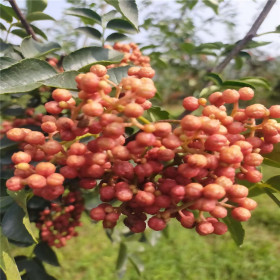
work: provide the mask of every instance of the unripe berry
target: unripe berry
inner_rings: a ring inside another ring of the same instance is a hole
[[[201,125],[202,125],[201,121],[198,117],[191,115],[186,115],[181,121],[181,125],[184,130],[191,131],[200,129]]]
[[[168,137],[166,136],[170,135],[171,131],[172,131],[172,127],[170,123],[164,122],[158,122],[154,124],[155,131],[153,133],[155,136],[160,137]]]
[[[261,165],[263,161],[263,157],[260,154],[256,153],[249,153],[251,154],[247,154],[244,158],[244,164],[252,166],[257,166]]]
[[[62,145],[58,142],[54,140],[49,140],[51,141],[46,142],[42,147],[45,153],[49,155],[54,155],[61,151],[62,147]]]
[[[247,196],[248,194],[248,188],[242,185],[238,184],[235,184],[233,185],[229,188],[227,189],[227,193],[230,197],[237,198],[242,198]]]
[[[64,177],[59,173],[52,173],[54,174],[50,174],[46,179],[47,185],[53,187],[59,186],[63,184],[64,181]]]
[[[233,145],[229,147],[222,148],[220,152],[220,160],[221,160],[226,163],[232,164],[236,163],[240,163],[243,159],[243,155],[239,146],[235,145]]]
[[[268,110],[261,104],[254,104],[247,107],[246,107],[245,111],[246,115],[250,118],[256,118],[254,119],[263,118],[267,116],[268,116]]]
[[[239,221],[248,221],[246,220],[250,219],[251,215],[250,211],[248,209],[241,207],[237,207],[232,210],[231,214],[233,218]]]
[[[249,170],[245,175],[246,180],[250,181],[248,182],[256,183],[261,181],[262,179],[262,173],[261,173],[257,170]]]
[[[242,87],[244,88],[240,88],[238,91],[240,95],[240,100],[247,100],[245,101],[251,100],[254,96],[254,92],[252,88],[248,87]]]
[[[47,177],[55,172],[56,168],[57,167],[53,164],[49,162],[41,162],[37,164],[35,168],[36,173],[45,177]]]
[[[190,96],[185,98],[184,98],[183,102],[183,106],[186,110],[193,111],[199,108],[200,104],[198,103],[198,99],[192,96]]]
[[[52,97],[54,100],[58,102],[63,101],[68,101],[72,96],[72,95],[69,90],[63,89],[55,89],[52,93]]]
[[[166,226],[166,224],[164,220],[156,217],[151,217],[153,218],[150,218],[148,222],[148,226],[152,229],[156,231],[160,231],[164,229]]]
[[[210,215],[216,218],[225,218],[227,215],[227,209],[224,207],[220,206],[216,206],[210,213]]]
[[[23,141],[26,135],[26,134],[23,129],[19,128],[13,128],[9,130],[6,134],[8,139],[9,139],[13,141]]]
[[[154,194],[144,191],[139,190],[136,195],[135,197],[135,201],[141,206],[148,206],[153,205],[155,201],[155,197]]]
[[[48,121],[43,123],[42,123],[41,127],[43,131],[48,133],[52,133],[56,131],[57,131],[57,127],[55,123],[50,121]]]
[[[102,207],[98,206],[99,207],[93,208],[90,212],[90,216],[92,219],[97,221],[104,220],[106,215],[105,211]]]
[[[14,164],[24,163],[28,163],[31,161],[31,157],[28,153],[24,152],[20,152],[22,151],[15,153],[12,155],[11,160],[12,160]]]
[[[90,71],[91,72],[95,74],[99,77],[101,77],[107,74],[107,70],[105,66],[99,64],[91,66]]]
[[[185,186],[185,195],[186,199],[191,201],[201,197],[203,192],[203,186],[201,184],[195,183],[191,183]]]
[[[222,98],[225,103],[234,103],[238,101],[240,96],[240,94],[235,90],[228,89],[224,91],[223,92]]]
[[[204,155],[198,154],[192,154],[187,157],[187,163],[191,166],[198,167],[202,168],[206,166],[208,162],[206,157]]]
[[[21,177],[17,176],[14,176],[10,178],[6,181],[6,186],[9,190],[13,191],[17,191],[23,189],[24,187],[23,181]]]
[[[239,202],[240,207],[246,208],[246,209],[250,210],[254,210],[257,206],[257,202],[250,198],[247,198],[243,199],[243,200]]]
[[[80,82],[79,85],[81,89],[87,92],[96,92],[98,90],[99,80],[98,76],[96,74],[89,72],[82,77]]]
[[[142,67],[137,73],[137,75],[141,78],[145,77],[146,78],[153,78],[155,74],[155,71],[150,67]]]
[[[44,104],[46,105],[44,105],[47,112],[51,114],[56,115],[61,113],[63,109],[60,107],[58,102],[54,101],[50,101],[46,103]]]
[[[104,111],[103,107],[100,103],[96,102],[92,102],[85,104],[82,108],[82,110],[84,114],[92,117],[96,116],[100,116],[103,112]]]
[[[144,112],[144,110],[141,105],[134,103],[129,103],[131,104],[127,104],[124,109],[124,114],[128,117],[133,118],[137,118],[141,116]]]
[[[30,144],[34,145],[43,144],[45,141],[45,137],[43,133],[36,131],[32,131],[26,135],[24,139],[24,141],[25,141]]]
[[[213,223],[207,222],[200,222],[198,225],[197,223],[196,230],[198,234],[203,236],[208,235],[214,232],[214,228],[212,224]]]
[[[213,233],[218,235],[222,235],[226,233],[228,230],[228,229],[227,225],[221,222],[217,222],[212,224],[214,228],[214,232]]]
[[[207,198],[214,199],[220,199],[224,197],[226,193],[225,189],[221,186],[217,184],[207,184],[203,189],[203,196]]]
[[[36,174],[34,174],[30,175],[26,180],[28,186],[29,185],[30,188],[39,189],[44,188],[46,185],[46,178],[40,175]]]
[[[273,118],[280,118],[280,105],[274,105],[269,108],[270,117]]]

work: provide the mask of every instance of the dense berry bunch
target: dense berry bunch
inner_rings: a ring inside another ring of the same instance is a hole
[[[49,200],[55,199],[64,192],[64,179],[77,179],[80,188],[87,189],[98,188],[100,198],[104,203],[91,210],[90,215],[93,220],[102,221],[105,228],[114,228],[121,214],[125,215],[124,223],[133,232],[143,232],[147,225],[154,230],[163,230],[171,218],[175,218],[186,228],[195,228],[200,235],[223,234],[227,231],[227,226],[218,220],[230,215],[240,221],[247,221],[258,203],[247,197],[248,189],[237,180],[245,180],[255,183],[262,179],[262,175],[258,169],[263,160],[262,154],[271,152],[274,144],[280,142],[280,125],[273,118],[280,118],[280,105],[275,105],[268,109],[260,104],[251,105],[243,109],[239,108],[239,100],[251,100],[255,94],[251,88],[242,88],[238,91],[230,89],[220,92],[212,93],[209,98],[210,105],[205,98],[186,97],[183,102],[184,108],[195,113],[186,116],[181,120],[150,122],[142,116],[152,106],[149,100],[155,96],[156,89],[152,80],[155,71],[149,66],[135,67],[129,68],[127,77],[123,78],[119,84],[115,84],[109,80],[106,67],[94,64],[87,73],[76,76],[79,97],[76,101],[68,90],[57,89],[52,92],[53,101],[47,102],[45,107],[49,115],[43,116],[41,126],[43,133],[15,127],[7,132],[8,139],[21,142],[22,151],[14,154],[12,158],[16,168],[14,176],[6,182],[10,190],[17,191],[28,185],[35,194]],[[119,45],[114,47],[128,52],[130,60],[135,62],[133,56],[138,49],[131,45]],[[141,130],[133,137],[126,138],[125,128],[136,127]],[[110,204],[119,200],[119,206],[114,207]],[[199,108],[203,109],[200,116],[195,111]],[[88,137],[92,139],[83,143]]]
[[[83,200],[79,192],[70,192],[66,195],[62,197],[61,203],[51,203],[51,206],[41,212],[39,220],[36,224],[37,228],[39,228],[40,232],[41,239],[46,242],[51,246],[54,246],[58,248],[65,246],[67,240],[71,239],[73,236],[77,236],[78,234],[75,230],[76,226],[81,226],[80,218],[84,208],[83,204]]]

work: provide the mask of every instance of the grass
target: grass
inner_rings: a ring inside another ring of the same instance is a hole
[[[179,280],[183,279],[194,280],[222,280],[226,279],[237,280],[249,279],[264,280],[280,280],[280,241],[279,237],[280,223],[280,210],[268,197],[257,197],[260,206],[255,210],[250,222],[244,223],[246,231],[245,243],[239,248],[235,245],[228,233],[224,236],[214,236],[202,237],[197,235],[194,230],[183,229],[176,220],[169,225],[169,238],[162,237],[155,246],[145,245],[146,251],[138,255],[145,265],[145,270],[140,277],[130,263],[123,280],[157,280],[170,279]],[[110,242],[100,224],[93,225],[84,216],[84,226],[79,229],[79,237],[71,239],[65,247],[56,251],[62,267],[55,267],[46,264],[47,271],[59,280],[90,280],[94,279],[103,280],[116,280],[115,268],[119,244]],[[24,248],[15,250],[20,254]]]

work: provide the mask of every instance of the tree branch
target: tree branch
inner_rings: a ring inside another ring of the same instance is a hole
[[[276,2],[276,0],[268,0],[262,11],[254,23],[251,28],[243,39],[237,43],[231,51],[220,64],[216,66],[213,70],[213,72],[220,73],[235,56],[245,47],[248,42],[252,40],[252,38],[256,36],[257,31],[267,16],[273,6]]]
[[[36,36],[34,31],[30,25],[26,20],[23,14],[17,4],[15,0],[8,0],[16,14],[17,14],[23,26],[28,34],[31,35],[34,40],[38,41],[38,40],[37,36]]]

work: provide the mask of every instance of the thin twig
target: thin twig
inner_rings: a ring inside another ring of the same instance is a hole
[[[23,26],[28,34],[31,35],[34,40],[38,41],[38,40],[37,36],[36,36],[34,31],[31,26],[27,21],[24,16],[17,4],[15,0],[8,0],[10,3],[13,9],[18,16]]]
[[[256,35],[257,31],[267,16],[273,6],[276,2],[276,0],[268,0],[262,11],[248,32],[242,40],[237,43],[231,51],[220,64],[216,66],[213,70],[213,72],[218,73],[220,73],[236,55],[253,39]]]

